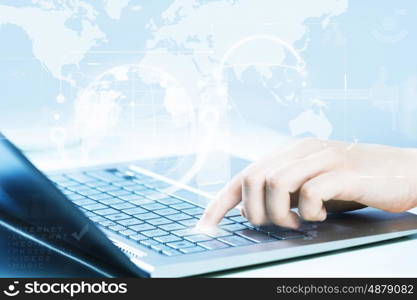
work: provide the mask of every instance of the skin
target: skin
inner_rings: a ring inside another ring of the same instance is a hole
[[[324,221],[329,213],[358,209],[369,206],[389,212],[402,212],[417,206],[417,150],[409,148],[398,148],[379,145],[363,144],[349,144],[337,141],[324,141],[310,138],[297,141],[284,149],[278,149],[251,165],[234,177],[208,206],[196,228],[205,229],[214,228],[229,210],[240,204],[242,215],[255,225],[273,224],[296,229],[302,219],[310,221]],[[290,208],[298,207],[298,214]]]

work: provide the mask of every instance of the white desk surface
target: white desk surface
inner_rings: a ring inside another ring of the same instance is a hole
[[[417,235],[385,242],[376,244],[295,259],[219,273],[214,275],[220,277],[362,277],[417,277]],[[230,148],[231,152],[246,158],[255,159],[272,148],[284,143],[286,139],[270,131],[254,127],[241,128],[244,134],[233,134],[231,139]],[[47,170],[66,167],[74,167],[74,162],[66,163],[55,154],[51,152],[28,153],[31,159],[40,169]],[[139,159],[138,155],[133,154],[126,151],[109,147],[104,153],[89,161],[87,165],[99,163],[113,162],[117,160],[125,161]],[[164,154],[154,152],[153,155]],[[417,208],[412,211],[417,214]]]

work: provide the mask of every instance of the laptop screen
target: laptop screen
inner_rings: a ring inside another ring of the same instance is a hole
[[[91,265],[104,275],[112,276],[119,275],[131,275],[136,276],[141,274],[134,264],[109,241],[103,233],[56,188],[54,184],[32,165],[16,147],[0,134],[0,224],[16,232],[55,250],[69,256],[82,263]]]

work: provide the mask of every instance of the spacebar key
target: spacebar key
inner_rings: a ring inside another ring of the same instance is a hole
[[[272,242],[280,239],[269,236],[266,234],[255,231],[254,230],[244,229],[245,230],[236,231],[235,234],[237,234],[243,237],[258,243]]]

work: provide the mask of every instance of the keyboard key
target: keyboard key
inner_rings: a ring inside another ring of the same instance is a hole
[[[286,228],[273,225],[270,225],[266,226],[261,226],[257,228],[262,232],[265,232],[271,235],[280,239],[285,239],[300,238],[305,236],[304,232],[303,232],[299,230],[293,230]]]
[[[212,231],[207,233],[210,236],[215,238],[219,237],[228,236],[232,235],[232,233],[228,231],[226,231],[218,228]]]
[[[93,188],[97,189],[101,187],[103,187],[112,186],[107,183],[103,181],[96,180],[96,181],[89,182],[85,183],[85,185],[91,188]]]
[[[162,244],[157,244],[159,245],[152,245],[151,248],[156,251],[161,252],[164,250],[171,250],[173,249],[167,246]]]
[[[103,193],[99,191],[94,189],[88,188],[84,189],[76,189],[76,192],[82,195],[89,197],[93,196],[94,195],[101,194]]]
[[[103,192],[107,192],[116,191],[120,190],[120,188],[116,186],[107,184],[108,183],[104,183],[107,185],[103,186],[100,186],[96,187],[96,189]]]
[[[122,179],[109,172],[98,170],[100,171],[91,171],[85,172],[87,175],[101,180],[109,183],[122,181],[125,179]]]
[[[67,186],[66,185],[66,189],[77,192],[87,191],[94,190],[94,189],[89,186],[86,185],[82,183],[80,183],[73,181],[72,183]]]
[[[236,223],[235,224],[225,225],[221,226],[221,228],[232,232],[240,230],[246,229],[246,226]]]
[[[166,206],[156,202],[157,203],[154,203],[142,205],[142,207],[148,210],[152,211],[160,209],[162,209],[166,208]]]
[[[158,200],[158,202],[163,203],[161,204],[170,205],[175,204],[183,202],[183,201],[177,198],[171,197],[167,198],[166,198]]]
[[[149,188],[148,189],[140,191],[135,192],[140,195],[145,196],[157,193],[157,191],[153,189]]]
[[[247,229],[243,229],[245,230],[236,231],[235,234],[237,234],[243,237],[251,240],[258,243],[271,242],[277,241],[279,239],[266,235],[268,234],[263,233],[253,230]]]
[[[187,227],[187,229],[172,231],[171,233],[181,237],[183,237],[196,234],[196,231],[192,229],[188,229]]]
[[[120,197],[118,198],[131,202],[132,204],[134,200],[141,200],[146,199],[142,196],[130,193],[127,194],[118,196]]]
[[[97,180],[93,178],[82,173],[69,173],[71,174],[66,174],[66,178],[67,177],[78,182],[83,183],[92,182],[96,182]]]
[[[124,208],[123,212],[128,214],[133,215],[145,213],[147,213],[147,211],[146,210],[139,207],[133,207],[135,208],[125,209]]]
[[[129,238],[136,241],[140,241],[148,239],[146,236],[139,234],[133,234],[135,235],[130,235]]]
[[[176,223],[170,223],[172,224],[168,224],[159,226],[159,228],[163,229],[164,230],[170,231],[179,230],[185,229],[186,227],[180,224]]]
[[[145,204],[154,203],[154,201],[149,199],[143,198],[144,199],[128,200],[128,201],[133,204],[138,205],[140,206]]]
[[[169,183],[164,182],[162,181],[158,181],[160,182],[155,182],[151,184],[151,187],[155,188],[159,190],[163,190],[171,186],[173,186]]]
[[[188,215],[183,213],[178,213],[180,214],[168,215],[165,217],[167,218],[174,221],[178,221],[188,219],[192,217]]]
[[[69,196],[66,197],[69,198],[71,201],[76,202],[74,201],[85,200],[91,200],[86,197],[82,195],[78,194],[73,194]]]
[[[177,222],[185,226],[190,227],[194,227],[197,223],[199,219],[195,218],[191,218],[193,219],[188,219],[179,221]]]
[[[96,216],[94,212],[89,211],[82,209],[82,210],[87,217],[90,218]]]
[[[169,256],[173,256],[181,254],[179,251],[171,249],[172,250],[164,250],[161,252],[165,255]]]
[[[68,181],[68,178],[63,175],[59,174],[53,175],[48,175],[49,180],[56,183]]]
[[[116,209],[122,210],[124,211],[128,209],[136,207],[132,204],[127,202],[121,202],[123,203],[119,203],[113,204],[110,206]]]
[[[197,235],[193,235],[185,237],[185,239],[195,243],[205,241],[212,240],[213,238],[207,235],[203,234],[195,234]]]
[[[130,191],[130,187],[134,187],[138,185],[137,184],[135,181],[131,180],[124,180],[119,182],[115,182],[112,184],[121,188],[126,189]]]
[[[163,230],[159,229],[155,229],[155,230],[144,231],[140,233],[142,234],[149,237],[155,237],[159,236],[168,235],[169,233]]]
[[[230,217],[230,221],[231,220],[237,223],[241,223],[248,222],[248,220],[242,216],[237,216],[235,217]]]
[[[180,249],[180,251],[186,254],[192,253],[196,253],[206,251],[206,249],[202,247],[198,246],[194,247],[192,247]]]
[[[132,195],[132,193],[128,191],[124,190],[115,190],[117,191],[112,191],[106,192],[110,195],[115,196],[113,197],[118,197],[124,200],[127,200],[121,197],[125,196]]]
[[[123,213],[115,213],[117,214],[106,215],[106,219],[107,218],[114,221],[118,220],[127,219],[131,217],[131,216],[128,215]]]
[[[77,186],[81,185],[78,182],[70,180],[68,180],[64,181],[58,182],[59,186],[68,188]]]
[[[99,224],[105,227],[107,227],[111,226],[116,225],[116,223],[109,220],[104,220],[106,221],[100,221]]]
[[[234,222],[227,218],[223,218],[219,224],[220,226],[223,225],[233,224]]]
[[[167,243],[168,246],[175,249],[182,249],[195,246],[195,244],[188,241],[177,241],[179,242],[175,242]]]
[[[155,229],[156,227],[149,224],[144,223],[142,224],[135,225],[128,227],[131,229],[137,232],[142,232],[142,231]]]
[[[123,203],[124,201],[117,198],[112,198],[114,197],[100,200],[97,201],[99,202],[106,205],[110,205],[118,203]]]
[[[147,189],[149,188],[141,184],[135,183],[137,182],[131,182],[133,183],[127,186],[123,186],[123,188],[127,190],[135,193],[143,190]]]
[[[113,225],[115,226],[111,226],[108,228],[114,231],[122,231],[127,229],[126,227],[119,225]],[[133,233],[135,233],[134,231]]]
[[[225,243],[215,240],[211,240],[209,241],[199,242],[198,245],[203,247],[209,250],[213,250],[227,248],[229,247],[229,245]]]
[[[76,204],[80,206],[82,206],[96,204],[97,202],[93,200],[87,198],[83,198],[83,199],[72,201]]]
[[[223,237],[219,238],[220,241],[225,242],[233,246],[241,246],[254,244],[254,242],[246,239],[242,237],[238,236],[225,236],[227,237]]]
[[[161,225],[168,224],[172,223],[172,221],[168,219],[164,218],[157,218],[155,219],[151,219],[147,221],[150,224],[157,226]]]
[[[269,234],[271,235],[278,238],[283,240],[292,239],[301,238],[305,237],[305,233],[301,231],[293,230],[285,230],[287,231],[275,232]]]
[[[66,195],[68,197],[72,196],[73,195],[77,195],[75,192],[63,189],[62,188],[62,193]]]
[[[306,221],[302,222],[297,230],[305,232],[312,231],[316,231],[318,227],[318,226],[316,222],[309,222]]]
[[[107,208],[107,206],[100,203],[97,203],[89,205],[84,205],[83,208],[91,211],[92,210],[97,210]]]
[[[195,208],[191,208],[183,210],[183,212],[189,215],[195,215],[200,214],[204,212],[204,209],[199,207],[193,207]]]
[[[183,210],[193,208],[197,208],[197,207],[191,204],[186,202],[183,202],[181,203],[169,205],[173,208],[179,210]]]
[[[243,225],[249,228],[253,228],[251,229],[255,228],[255,226],[249,222],[245,222],[241,224],[243,224]]]
[[[95,215],[96,216],[91,217],[90,219],[94,222],[99,222],[107,220],[103,217]]]
[[[234,209],[230,210],[228,213],[227,212],[225,216],[227,217],[231,217],[240,216],[240,211],[236,209]]]
[[[171,208],[164,208],[166,209],[155,210],[154,213],[156,213],[162,216],[166,216],[176,214],[180,212],[176,210]]]
[[[127,219],[119,220],[116,222],[124,226],[131,226],[133,225],[142,224],[143,222],[135,218],[131,218]]]
[[[163,194],[159,192],[155,193],[154,193],[146,195],[146,197],[152,200],[158,200],[166,198],[167,195],[165,194]],[[142,190],[140,193],[143,194]]]
[[[95,211],[95,213],[100,215],[104,216],[112,214],[118,213],[118,211],[114,209],[110,208],[106,208],[108,209],[104,209]]]
[[[183,240],[179,237],[174,235],[165,235],[163,236],[155,237],[155,241],[156,240],[162,243],[166,243],[171,242]]]
[[[142,214],[135,214],[134,216],[138,218],[138,219],[145,220],[156,218],[159,218],[160,216],[156,214],[152,213],[144,213]]]
[[[104,193],[96,193],[98,194],[90,195],[89,198],[97,201],[104,199],[113,198],[111,195]]]
[[[149,239],[141,240],[140,243],[145,246],[150,247],[154,245],[159,245],[160,243],[154,240],[147,238]]]
[[[125,229],[127,230],[119,231],[119,233],[125,236],[129,236],[134,235],[137,233],[134,231],[129,229]]]

